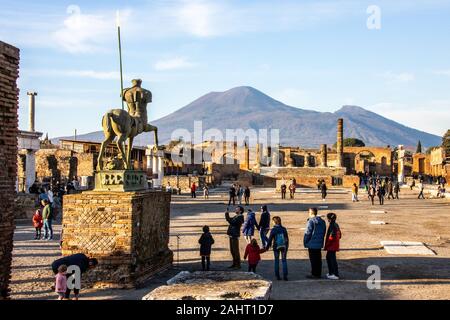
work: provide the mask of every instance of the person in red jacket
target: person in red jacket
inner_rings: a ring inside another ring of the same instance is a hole
[[[34,240],[40,240],[41,236],[41,230],[43,226],[43,220],[41,212],[40,208],[39,210],[38,208],[32,218],[33,226],[35,228],[36,232]]]
[[[196,190],[197,188],[195,183],[196,182],[192,183],[191,188],[191,198],[196,198]]]
[[[333,213],[328,213],[327,217],[329,224],[328,230],[326,234],[324,250],[327,251],[326,258],[328,266],[329,272],[326,277],[331,280],[339,280],[338,264],[337,263],[336,252],[339,251],[339,242],[341,238],[341,231],[338,224],[336,222],[337,216]]]
[[[250,243],[247,246],[245,250],[244,256],[244,260],[248,258],[248,272],[252,272],[256,273],[256,268],[258,264],[261,259],[260,254],[266,251],[266,250],[260,248],[256,239],[252,239]]]

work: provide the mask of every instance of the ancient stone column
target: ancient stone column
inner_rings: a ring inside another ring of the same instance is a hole
[[[158,158],[158,178],[159,186],[161,186],[163,185],[164,169],[164,154],[163,152],[159,152],[161,153]]]
[[[321,147],[320,160],[321,158],[321,166],[323,167],[327,167],[327,146],[326,144],[322,144]]]
[[[152,157],[151,153],[149,154],[146,153],[147,159],[147,166],[146,164],[147,170],[148,170],[152,169]]]
[[[310,167],[310,155],[308,152],[304,157],[304,167]]]
[[[256,145],[256,162],[255,167],[258,168],[260,167],[261,161],[261,154],[260,145],[258,142]]]
[[[35,181],[36,176],[35,157],[35,150],[27,150],[25,164],[25,192],[28,193],[30,188]]]
[[[271,166],[274,167],[278,167],[279,165],[279,145],[275,145],[277,146],[271,148]]]
[[[337,129],[337,145],[336,149],[337,151],[337,159],[336,166],[339,167],[343,167],[343,120],[341,117],[339,120],[338,118]]]
[[[38,94],[35,92],[27,92],[27,94],[29,97],[29,131],[34,132],[35,130],[35,96]]]

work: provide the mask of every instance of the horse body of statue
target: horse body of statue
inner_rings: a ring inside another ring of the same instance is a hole
[[[157,127],[148,124],[147,108],[147,104],[152,102],[152,96],[151,91],[141,88],[141,79],[132,80],[132,87],[123,90],[122,99],[127,103],[128,111],[121,109],[114,109],[107,112],[102,119],[102,125],[105,137],[104,141],[102,142],[97,163],[97,170],[103,170],[103,156],[106,147],[117,137],[116,143],[119,150],[119,154],[124,164],[124,169],[132,169],[131,158],[131,152],[134,138],[138,135],[144,132],[154,132],[155,142],[155,147],[158,147]],[[125,143],[128,139],[128,145],[125,151]]]

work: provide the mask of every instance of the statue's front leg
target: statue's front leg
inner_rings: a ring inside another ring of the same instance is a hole
[[[147,124],[147,126],[145,128],[145,132],[154,132],[154,149],[157,150],[158,150],[159,143],[158,142],[158,128],[149,124]]]

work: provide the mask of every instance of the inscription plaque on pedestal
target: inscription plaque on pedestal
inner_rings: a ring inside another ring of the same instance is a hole
[[[140,191],[148,189],[147,177],[145,171],[137,170],[108,170],[106,171],[99,171],[95,173],[95,186],[94,191]]]

